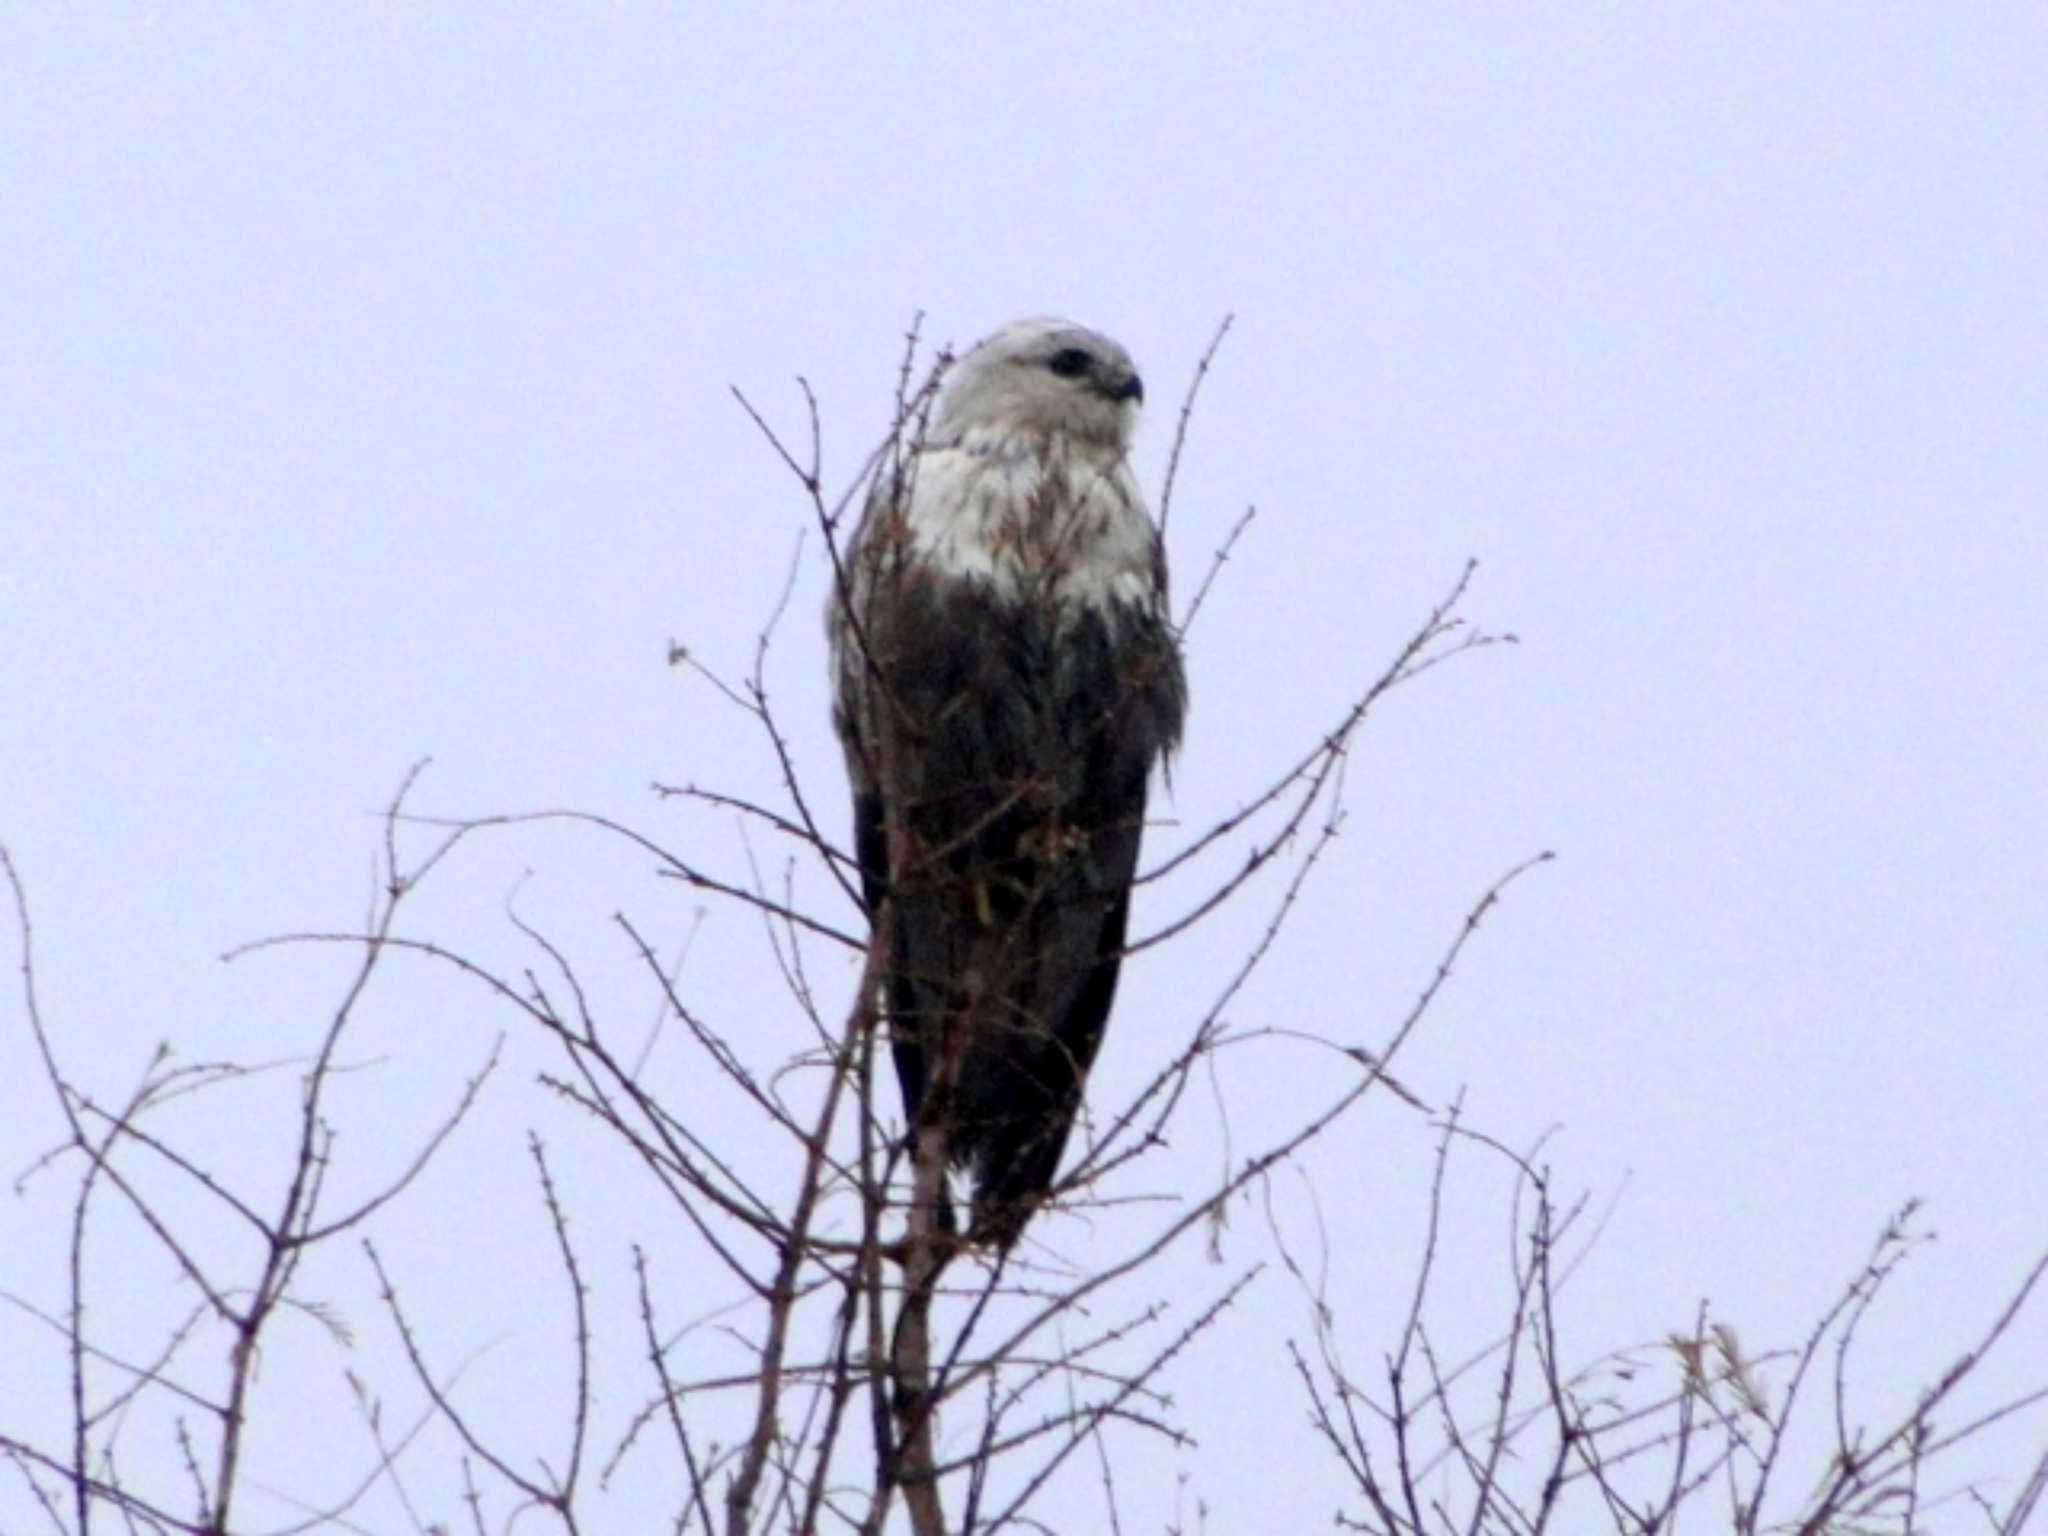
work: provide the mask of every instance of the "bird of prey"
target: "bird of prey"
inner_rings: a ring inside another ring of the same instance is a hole
[[[1120,966],[1150,772],[1179,742],[1186,702],[1182,661],[1168,613],[1162,542],[1127,466],[1127,443],[1144,390],[1128,354],[1112,339],[1061,319],[1026,319],[993,334],[952,365],[923,436],[896,472],[879,474],[845,558],[828,617],[836,690],[834,716],[853,782],[857,852],[877,955],[871,956],[914,1147],[936,1145],[973,1180],[969,1239],[1009,1249],[1051,1186],[1109,1015]],[[959,1230],[943,1192],[938,1220]]]

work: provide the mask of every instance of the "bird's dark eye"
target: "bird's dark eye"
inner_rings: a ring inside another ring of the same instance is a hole
[[[1092,361],[1090,354],[1081,348],[1067,348],[1056,353],[1048,360],[1048,368],[1057,375],[1064,378],[1080,377],[1089,371]]]

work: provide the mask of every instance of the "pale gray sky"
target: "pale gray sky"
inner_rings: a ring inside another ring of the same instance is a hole
[[[963,343],[1022,313],[1063,312],[1120,338],[1152,384],[1138,467],[1156,488],[1181,387],[1222,314],[1238,318],[1203,397],[1170,531],[1183,592],[1248,503],[1260,512],[1189,642],[1194,707],[1170,811],[1191,825],[1228,811],[1375,672],[1472,555],[1482,562],[1467,611],[1522,644],[1469,657],[1388,703],[1352,764],[1350,823],[1239,1019],[1377,1041],[1486,882],[1538,848],[1559,853],[1496,917],[1402,1069],[1409,1086],[1519,1143],[1545,1130],[1562,1180],[1626,1195],[1579,1287],[1585,1348],[1659,1338],[1710,1301],[1755,1347],[1792,1341],[1852,1271],[1890,1208],[1924,1194],[1943,1239],[1901,1283],[1885,1402],[1941,1370],[2048,1238],[2040,1162],[2048,1004],[2048,531],[2048,12],[2022,5],[1177,9],[506,8],[13,6],[0,21],[0,684],[0,827],[34,899],[44,1002],[77,1071],[114,1093],[163,1038],[200,1057],[295,1049],[333,989],[333,957],[217,964],[238,941],[361,915],[380,806],[412,759],[433,756],[419,807],[455,815],[574,805],[682,838],[730,837],[651,802],[649,780],[762,784],[758,746],[663,654],[672,636],[736,670],[775,600],[808,514],[727,393],[736,384],[794,428],[801,372],[823,403],[828,477],[842,485],[883,430],[904,326]],[[1214,1530],[1317,1528],[1343,1495],[1308,1442],[1279,1341],[1307,1327],[1299,1292],[1274,1274],[1172,1381],[1202,1451],[1132,1473],[1126,1530],[1159,1530],[1178,1497],[1206,1499]],[[447,1337],[516,1384],[552,1342],[500,1244],[548,1257],[537,1226],[496,1231],[491,1208],[533,1212],[519,1127],[575,1133],[519,1079],[394,1244],[452,1276]],[[447,873],[430,921],[506,949],[503,903],[589,931],[624,905],[680,937],[692,907],[632,861],[538,834]],[[1323,1216],[1354,1291],[1359,1359],[1376,1359],[1373,1320],[1405,1299],[1422,1128],[1382,1111],[1314,1167]],[[421,975],[393,989],[388,1062],[353,1134],[374,1146],[379,1103],[442,1104],[500,1020]],[[1128,1086],[1264,915],[1248,907],[1201,944],[1132,966],[1102,1072]],[[822,804],[842,801],[823,703],[822,566],[813,540],[772,666],[785,725]],[[1252,1055],[1220,1088],[1245,1144],[1298,1110],[1305,1071]],[[713,917],[690,962],[708,996],[743,1014],[758,928]],[[0,1122],[9,1179],[55,1134],[41,1106]],[[32,1201],[0,1204],[7,1265],[51,1239]],[[23,1082],[31,1063],[14,999],[0,1005],[0,1080]],[[1238,1265],[1263,1255],[1264,1221],[1247,1207],[1225,1246]],[[366,1277],[342,1263],[331,1286],[374,1332]],[[1186,1295],[1226,1278],[1190,1252]],[[2040,1321],[2015,1352],[2048,1359]]]

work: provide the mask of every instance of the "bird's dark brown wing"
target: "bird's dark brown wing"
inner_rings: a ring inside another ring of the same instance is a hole
[[[877,691],[840,707],[855,777],[855,839],[870,916],[881,913],[887,944],[885,991],[892,1049],[910,1125],[944,1127],[950,1161],[973,1170],[975,1234],[1008,1247],[1052,1183],[1105,1029],[1118,980],[1150,770],[1179,735],[1184,699],[1178,654],[1166,624],[1153,611],[1084,609],[996,594],[986,583],[900,562],[862,607],[868,665],[842,678]],[[853,721],[867,721],[865,739],[854,740]]]

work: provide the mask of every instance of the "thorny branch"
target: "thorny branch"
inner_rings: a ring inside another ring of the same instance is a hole
[[[1547,1169],[1462,1125],[1455,1106],[1441,1123],[1430,1201],[1407,1320],[1384,1364],[1384,1393],[1371,1391],[1342,1361],[1336,1309],[1320,1293],[1312,1298],[1314,1354],[1289,1346],[1315,1431],[1363,1501],[1362,1511],[1337,1513],[1340,1528],[1391,1536],[1446,1530],[1583,1531],[1599,1523],[1625,1533],[1671,1531],[1681,1512],[1714,1487],[1726,1489],[1729,1528],[1741,1533],[1917,1532],[1922,1483],[1936,1460],[1995,1423],[2048,1401],[2048,1387],[2004,1398],[1945,1436],[1934,1433],[1932,1411],[1971,1377],[2010,1330],[2048,1264],[2048,1254],[2031,1269],[1976,1345],[1893,1426],[1868,1444],[1850,1430],[1850,1389],[1838,1380],[1830,1427],[1836,1447],[1821,1481],[1773,1501],[1773,1475],[1791,1453],[1811,1454],[1811,1428],[1798,1413],[1814,1362],[1829,1353],[1844,1376],[1856,1358],[1854,1324],[1922,1240],[1911,1228],[1911,1206],[1888,1223],[1869,1262],[1796,1350],[1746,1355],[1730,1326],[1702,1314],[1658,1348],[1615,1351],[1567,1369],[1557,1302],[1567,1268],[1558,1261],[1559,1243],[1584,1209],[1583,1200],[1562,1211],[1554,1202]],[[1454,1146],[1479,1146],[1508,1165],[1515,1181],[1506,1331],[1453,1373],[1441,1370],[1429,1321]],[[1994,1531],[2013,1532],[2029,1503],[2024,1491],[2003,1520],[1979,1495]],[[1458,1379],[1489,1358],[1494,1375],[1464,1392]]]
[[[70,1367],[69,1452],[62,1461],[13,1436],[0,1436],[0,1449],[20,1467],[62,1468],[70,1496],[72,1530],[88,1532],[101,1505],[126,1522],[179,1531],[227,1531],[243,1484],[243,1466],[262,1339],[279,1313],[294,1310],[326,1321],[320,1305],[297,1297],[295,1281],[309,1251],[364,1224],[410,1189],[436,1151],[469,1114],[498,1060],[495,1046],[444,1119],[396,1174],[347,1210],[327,1216],[323,1203],[335,1135],[325,1112],[326,1093],[340,1070],[339,1048],[380,968],[399,906],[420,877],[448,851],[446,842],[409,869],[398,861],[394,827],[419,768],[406,778],[386,817],[385,878],[361,942],[358,962],[300,1075],[294,1138],[282,1192],[271,1207],[236,1187],[242,1180],[208,1167],[145,1125],[152,1113],[194,1089],[246,1080],[251,1071],[231,1065],[180,1065],[161,1047],[137,1088],[116,1108],[104,1108],[78,1086],[62,1063],[33,983],[33,936],[25,892],[11,858],[0,849],[23,941],[24,1004],[47,1082],[69,1133],[62,1149],[37,1161],[39,1173],[67,1154],[84,1162],[70,1206],[70,1299],[62,1324]],[[133,1365],[90,1342],[87,1329],[94,1269],[88,1258],[100,1183],[110,1186],[203,1300],[154,1359]],[[114,1454],[122,1427],[144,1396],[167,1398],[198,1411],[207,1435],[197,1436],[180,1422],[178,1437],[193,1506],[191,1515],[175,1515],[167,1499],[140,1496],[124,1486]],[[227,1264],[160,1195],[139,1181],[130,1150],[173,1174],[258,1240],[254,1273],[226,1278]],[[210,1386],[200,1385],[205,1369],[184,1359],[210,1324],[226,1333],[224,1374]],[[125,1382],[97,1407],[91,1402],[89,1361],[113,1366]],[[324,1519],[341,1519],[354,1498],[319,1512]]]

